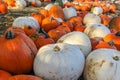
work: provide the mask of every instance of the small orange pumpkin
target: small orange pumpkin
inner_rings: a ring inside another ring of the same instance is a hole
[[[116,5],[115,4],[111,4],[109,8],[110,12],[115,13],[116,11]]]
[[[47,17],[43,19],[41,27],[47,32],[52,29],[54,29],[61,24],[57,21],[57,20],[52,17]]]
[[[73,32],[73,24],[69,21],[64,22],[63,20],[62,25],[64,26],[68,26],[71,32],[72,30]]]
[[[79,24],[74,27],[74,31],[77,31],[84,32],[84,31],[86,27],[86,26]]]
[[[44,80],[41,78],[36,76],[30,75],[16,75],[11,77],[7,80]]]
[[[49,15],[55,18],[61,18],[63,21],[65,18],[65,16],[63,10],[60,6],[55,6],[55,5],[51,7],[49,11]]]
[[[36,29],[30,26],[26,27],[24,27],[24,30],[25,34],[29,36],[35,34],[37,32]]]
[[[61,30],[65,30],[67,34],[68,33],[71,32],[70,28],[68,26],[60,25],[55,29]]]
[[[7,13],[8,13],[8,9],[6,4],[4,3],[0,3],[0,13],[4,14]]]
[[[49,13],[47,9],[41,8],[40,8],[39,12],[46,17],[49,17]]]
[[[102,15],[104,14],[100,15],[101,21],[101,23],[107,26],[108,26],[109,22],[110,22],[111,18],[106,15]]]
[[[42,23],[42,21],[45,17],[43,16],[45,15],[43,15],[39,13],[32,13],[31,16],[35,18],[39,23],[40,27]]]
[[[0,80],[8,80],[8,78],[12,76],[11,74],[3,70],[0,70]]]
[[[103,39],[105,42],[114,41],[114,44],[119,51],[120,49],[120,31],[116,32],[118,33],[111,33],[105,36]]]
[[[111,29],[116,29],[114,30],[119,31],[120,29],[120,16],[116,17],[115,17],[110,20],[109,25],[110,30]]]
[[[73,16],[75,17],[71,17],[68,21],[69,21],[73,24],[73,28],[74,27],[79,24],[82,24],[82,18],[78,16]]]
[[[50,38],[54,39],[55,42],[62,36],[66,34],[66,31],[64,30],[53,29],[49,31],[48,34]]]
[[[51,38],[46,38],[42,36],[39,36],[36,41],[35,43],[38,49],[43,46],[48,44],[52,44],[56,42]]]
[[[100,41],[99,42],[96,46],[95,49],[105,48],[116,49],[116,48],[113,41],[108,42]]]

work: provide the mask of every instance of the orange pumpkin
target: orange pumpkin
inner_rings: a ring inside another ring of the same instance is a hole
[[[114,41],[114,44],[119,51],[120,49],[120,31],[116,33],[111,33],[105,36],[103,39],[105,42]]]
[[[86,26],[79,24],[78,25],[74,27],[74,31],[77,31],[84,32],[84,31],[86,27]]]
[[[7,13],[8,13],[8,9],[6,4],[4,3],[0,3],[0,13],[4,14]]]
[[[34,7],[38,5],[37,4],[36,2],[30,2],[30,5]]]
[[[81,17],[83,20],[84,16],[89,12],[87,11],[79,11],[78,13],[77,11],[77,16]]]
[[[42,36],[40,36],[36,39],[35,43],[38,49],[43,46],[48,44],[52,44],[56,42],[51,38],[46,38]]]
[[[113,41],[108,42],[100,41],[99,42],[96,46],[95,49],[105,48],[116,49],[116,48]]]
[[[44,80],[41,78],[36,76],[30,75],[16,75],[11,77],[7,80]]]
[[[15,7],[16,5],[15,6],[16,2],[15,0],[4,0],[4,1],[7,5],[11,7]]]
[[[108,26],[109,22],[110,22],[111,18],[106,15],[102,15],[104,14],[100,15],[101,21],[101,23],[107,26]]]
[[[109,8],[110,12],[111,12],[115,13],[116,11],[116,5],[115,4],[111,4]]]
[[[73,32],[73,24],[69,21],[65,21],[67,22],[62,22],[63,27],[64,26],[68,26],[71,32],[72,30]]]
[[[50,38],[54,39],[55,42],[62,36],[66,34],[66,31],[64,30],[53,29],[49,31],[48,34]]]
[[[45,15],[43,15],[39,13],[32,13],[31,16],[35,18],[39,23],[40,27],[42,23],[42,21],[45,17],[43,16]]]
[[[73,28],[74,27],[79,24],[82,24],[82,18],[78,16],[73,16],[75,17],[71,17],[68,21],[69,21],[73,24]]]
[[[0,69],[2,69],[6,71],[11,72],[13,74],[17,74],[28,73],[32,71],[33,64],[34,58],[37,53],[37,49],[35,45],[31,39],[24,34],[19,32],[15,32],[11,30],[9,30],[3,35],[5,36],[0,37],[0,45],[1,43],[0,47],[1,51],[0,49]]]
[[[68,33],[71,32],[70,28],[68,26],[60,25],[55,29],[61,30],[65,30],[67,34]]]
[[[39,12],[46,17],[49,17],[49,13],[47,9],[41,8],[40,8]]]
[[[55,18],[61,18],[63,21],[65,18],[65,16],[63,10],[60,6],[52,6],[49,11],[49,15]]]
[[[119,31],[120,29],[120,16],[116,17],[115,17],[110,20],[109,25],[110,30],[111,29],[116,29],[114,30]]]
[[[61,24],[57,21],[57,20],[52,17],[47,17],[43,19],[41,27],[47,32],[52,29],[54,29]]]
[[[24,30],[25,34],[29,36],[35,34],[37,32],[36,29],[30,26],[26,27],[24,27]]]
[[[12,76],[11,74],[3,70],[0,70],[0,80],[8,80],[8,78]]]
[[[102,5],[103,13],[105,13],[109,12],[109,6],[108,8],[105,4],[103,7]]]

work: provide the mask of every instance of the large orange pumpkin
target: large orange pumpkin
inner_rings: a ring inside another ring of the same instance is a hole
[[[28,73],[32,71],[34,58],[37,53],[37,49],[33,41],[28,37],[24,34],[19,32],[15,32],[11,30],[9,30],[3,35],[5,36],[0,37],[0,69],[2,69],[12,73],[13,74],[17,74]]]
[[[59,6],[52,6],[49,11],[49,16],[51,16],[55,18],[60,18],[64,20],[65,16],[64,15],[63,9]]]
[[[31,75],[16,75],[11,77],[7,80],[44,80],[39,77]]]
[[[11,74],[3,70],[0,70],[0,80],[8,80],[8,78],[12,76]]]

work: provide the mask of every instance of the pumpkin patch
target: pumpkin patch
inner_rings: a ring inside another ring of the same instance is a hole
[[[119,31],[120,23],[120,18],[119,14],[120,14],[119,4],[120,2],[116,0],[117,1],[90,0],[51,0],[0,0],[0,80],[120,80],[119,74],[120,74],[119,66],[120,50],[120,29]]]

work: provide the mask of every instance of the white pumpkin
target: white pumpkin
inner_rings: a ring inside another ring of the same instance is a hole
[[[94,7],[92,13],[96,15],[99,15],[103,13],[103,9],[100,7]]]
[[[25,0],[15,0],[16,2],[15,3],[15,7],[8,6],[8,9],[22,9],[26,7],[27,5]]]
[[[91,50],[91,43],[89,38],[85,33],[77,31],[73,31],[73,32],[68,33],[62,36],[57,42],[66,43],[79,46],[79,47],[85,56],[87,56]]]
[[[85,33],[91,38],[102,38],[106,36],[106,35],[110,33],[110,31],[105,25],[96,23],[90,23],[92,24],[87,24],[87,26],[84,31],[84,33]]]
[[[54,4],[52,3],[48,3],[50,4],[47,4],[44,8],[49,11],[52,6],[54,6]]]
[[[91,52],[88,56],[86,60],[86,62],[84,72],[84,80],[120,80],[120,75],[119,77],[120,71],[120,51],[114,50],[116,49],[110,49],[105,48],[101,49],[98,49]]]
[[[83,19],[83,22],[85,25],[89,23],[101,23],[101,18],[98,16],[92,13],[87,13]]]
[[[66,7],[62,9],[64,10],[63,11],[65,16],[65,20],[67,20],[74,16],[77,16],[77,12],[76,11],[73,7],[68,7],[70,8]]]
[[[39,0],[35,0],[37,6],[41,6],[42,4],[43,3]]]
[[[17,18],[13,21],[12,27],[13,25],[13,27],[24,28],[25,26],[27,26],[25,27],[30,26],[34,28],[38,31],[39,31],[40,27],[38,22],[35,18],[31,17],[19,17]]]
[[[35,58],[34,63],[34,67],[33,67],[35,75],[36,75],[43,78],[45,80],[77,80],[81,75],[82,74],[85,62],[85,59],[83,54],[78,47],[73,45],[62,43],[55,43],[57,44],[52,44],[46,45],[40,48]]]

